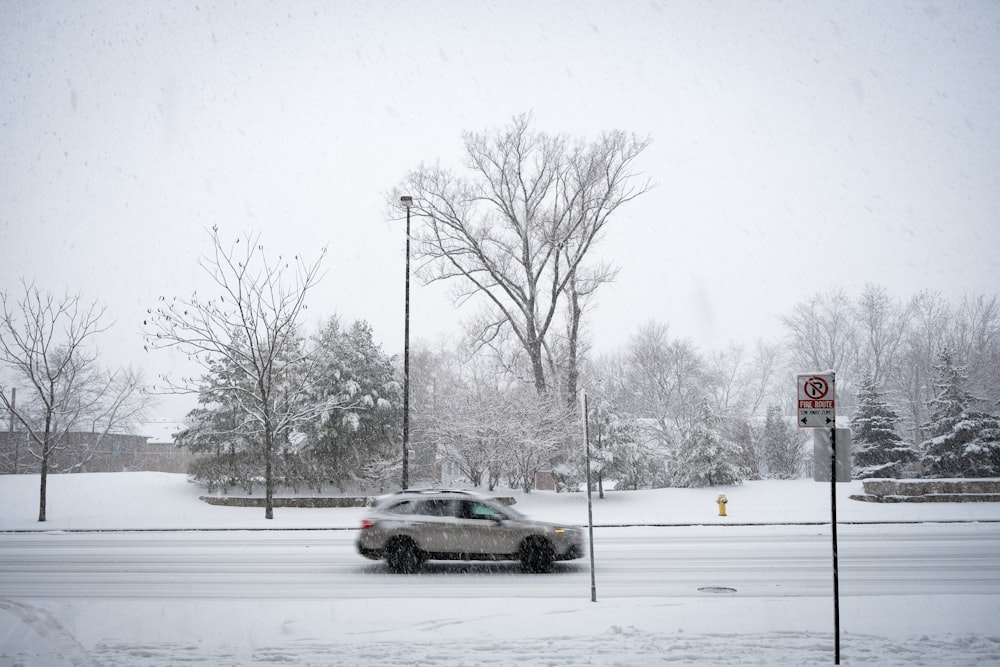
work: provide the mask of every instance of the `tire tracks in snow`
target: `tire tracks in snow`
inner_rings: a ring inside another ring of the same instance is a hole
[[[44,610],[5,598],[0,598],[0,609],[9,613],[21,621],[37,634],[43,638],[57,656],[69,661],[73,665],[79,667],[98,667],[98,663],[94,662],[89,656],[85,648],[54,618]]]

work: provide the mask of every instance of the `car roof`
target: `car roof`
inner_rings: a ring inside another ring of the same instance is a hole
[[[479,500],[491,500],[490,497],[471,491],[462,489],[444,488],[424,488],[420,489],[409,489],[385,495],[378,498],[375,504],[377,506],[382,506],[390,502],[403,499],[409,499],[435,497],[462,497]]]

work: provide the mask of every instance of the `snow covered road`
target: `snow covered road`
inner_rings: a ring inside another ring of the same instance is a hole
[[[560,563],[550,576],[525,575],[516,564],[429,563],[421,576],[390,575],[382,564],[361,559],[354,551],[354,531],[300,531],[37,533],[0,535],[0,588],[8,598],[354,599],[414,597],[485,598],[547,597],[564,598],[589,597],[589,560]],[[823,596],[832,594],[832,559],[828,527],[769,526],[761,527],[607,528],[595,530],[595,557],[599,597],[696,597],[702,588],[731,588],[738,597]],[[987,594],[1000,596],[1000,524],[916,524],[910,525],[842,526],[839,531],[841,595]]]

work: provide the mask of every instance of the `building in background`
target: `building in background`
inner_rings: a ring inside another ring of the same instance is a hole
[[[138,426],[136,434],[68,432],[50,457],[50,473],[148,471],[186,473],[194,455],[186,449],[174,444],[173,435],[185,427],[182,423],[166,420],[154,420]],[[0,433],[0,473],[34,474],[39,472],[39,461],[32,455],[28,432],[3,429]]]

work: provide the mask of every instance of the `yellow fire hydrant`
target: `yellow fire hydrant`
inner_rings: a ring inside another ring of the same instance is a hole
[[[719,509],[719,516],[727,516],[726,511],[726,506],[728,502],[727,497],[723,494],[719,494],[717,501]]]

